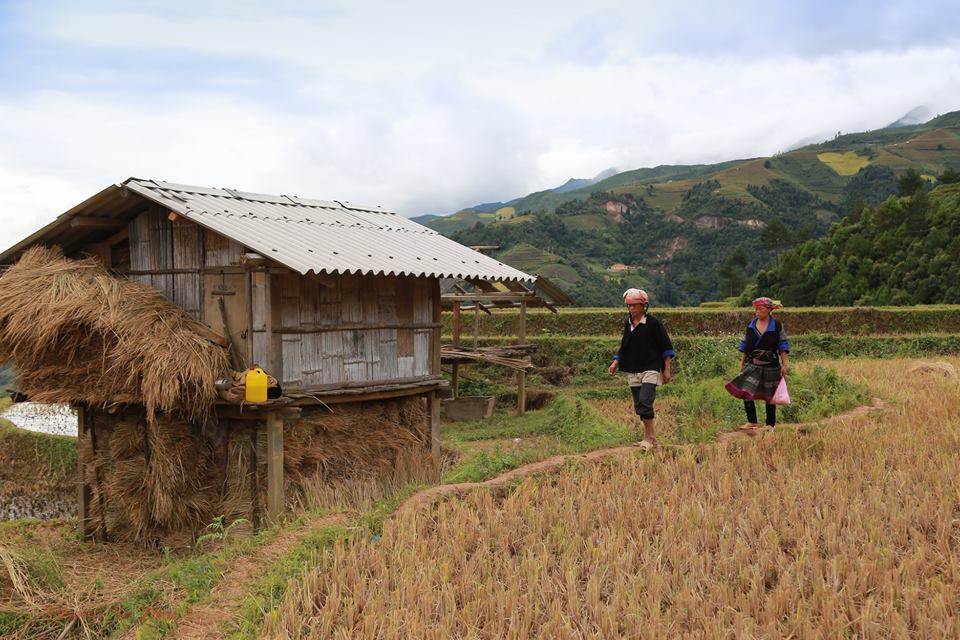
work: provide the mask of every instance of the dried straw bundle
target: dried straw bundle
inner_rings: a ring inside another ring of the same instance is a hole
[[[238,533],[251,532],[254,520],[256,483],[254,460],[254,451],[250,428],[231,428],[225,448],[225,460],[223,477],[220,481],[222,488],[220,492],[220,506],[216,513],[223,515],[226,522],[234,522],[241,519],[248,521],[235,527],[234,531]],[[221,466],[218,460],[217,467]]]
[[[256,450],[250,421],[229,421],[226,440],[214,447],[185,420],[170,414],[158,415],[154,422],[148,422],[143,409],[129,408],[117,414],[95,413],[79,443],[79,454],[87,463],[84,468],[86,484],[91,488],[90,516],[95,526],[111,540],[181,547],[189,545],[219,515],[229,522],[246,519],[237,532],[249,531],[266,501],[266,429],[257,429]],[[332,506],[381,497],[384,487],[400,487],[411,480],[424,481],[435,476],[429,443],[428,421],[422,398],[410,398],[371,403],[353,403],[305,412],[301,419],[284,426],[284,472],[287,495],[306,504]]]
[[[214,452],[194,435],[189,423],[168,416],[148,424],[142,412],[129,411],[119,416],[98,416],[96,426],[97,448],[94,456],[91,430],[80,442],[81,454],[93,463],[86,466],[86,480],[93,493],[91,516],[99,528],[105,527],[111,540],[147,542],[159,541],[168,546],[184,546],[216,516],[220,501],[219,491],[222,484],[214,460]]]
[[[430,451],[426,412],[421,399],[412,398],[369,403],[354,403],[335,405],[330,409],[322,408],[304,412],[299,420],[284,426],[284,472],[290,483],[299,490],[308,478],[317,478],[330,482],[359,477],[383,477],[391,475],[400,457],[414,450]],[[265,473],[266,449],[266,434],[262,432],[258,448],[263,447],[263,454],[257,457],[262,466],[261,472]]]
[[[18,389],[39,402],[82,402],[103,406],[118,403],[141,403],[146,407],[148,420],[153,423],[156,412],[178,409],[195,420],[205,417],[216,397],[214,381],[228,371],[227,351],[203,337],[206,328],[154,289],[124,278],[112,277],[96,260],[67,260],[59,248],[33,247],[0,278],[0,361],[14,363],[18,373]]]

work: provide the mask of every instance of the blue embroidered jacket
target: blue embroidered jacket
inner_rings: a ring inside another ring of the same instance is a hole
[[[766,331],[762,334],[756,329],[757,318],[752,319],[747,326],[744,338],[738,347],[739,351],[748,354],[755,350],[762,350],[777,353],[791,351],[786,331],[782,324],[774,318],[770,317]]]

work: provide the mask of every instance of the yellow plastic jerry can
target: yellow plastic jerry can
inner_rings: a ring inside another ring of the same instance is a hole
[[[245,382],[245,401],[252,403],[262,403],[267,401],[268,375],[260,368],[255,366],[246,371]]]

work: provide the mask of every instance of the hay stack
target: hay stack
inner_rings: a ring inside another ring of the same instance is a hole
[[[209,330],[152,288],[130,280],[111,276],[96,260],[66,260],[59,248],[33,247],[0,278],[0,361],[15,364],[18,389],[37,402],[84,402],[94,406],[109,406],[117,403],[144,404],[149,422],[153,422],[157,411],[169,412],[178,409],[195,421],[205,417],[216,398],[214,381],[229,370],[226,350],[203,337]]]
[[[288,496],[312,507],[340,507],[365,508],[375,499],[380,498],[410,482],[425,482],[434,480],[436,473],[430,450],[429,423],[423,401],[419,398],[402,398],[375,402],[332,405],[330,409],[319,408],[305,411],[297,421],[284,425],[284,471]],[[258,444],[258,470],[261,488],[266,486],[266,435],[261,432]]]
[[[203,441],[194,435],[192,427],[184,420],[166,416],[149,424],[141,410],[129,410],[119,415],[98,415],[93,426],[80,441],[81,455],[93,462],[85,467],[86,481],[92,490],[91,517],[102,535],[105,531],[111,540],[153,542],[173,547],[186,546],[200,530],[218,514],[222,468],[214,464],[214,451]],[[94,429],[97,440],[95,453],[93,447]]]
[[[360,476],[377,477],[391,474],[401,454],[418,450],[428,452],[430,448],[427,416],[422,402],[418,397],[377,402],[334,405],[330,409],[324,408],[305,410],[298,421],[284,425],[284,473],[292,485],[299,489],[308,478],[332,482]],[[265,465],[261,471],[265,473],[266,449],[266,433],[261,433],[263,452],[258,460]]]
[[[957,373],[955,367],[951,364],[947,362],[922,362],[910,368],[910,372],[916,374],[935,374],[950,379],[957,379]]]
[[[94,413],[79,446],[85,464],[86,483],[91,488],[90,517],[101,535],[105,532],[110,540],[178,548],[188,546],[219,515],[229,523],[242,518],[248,522],[234,531],[250,531],[262,513],[266,500],[267,431],[249,420],[226,420],[227,438],[215,446],[185,420],[173,414],[158,415],[156,421],[148,422],[144,410],[132,407],[115,414]],[[421,398],[404,398],[379,402],[352,403],[308,410],[298,420],[284,424],[284,475],[288,499],[315,504],[322,493],[324,505],[342,504],[341,494],[360,483],[374,487],[384,483],[400,486],[410,480],[420,481],[435,474],[430,454],[429,423]]]

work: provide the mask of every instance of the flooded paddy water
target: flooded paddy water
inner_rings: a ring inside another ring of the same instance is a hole
[[[12,405],[4,412],[0,416],[20,428],[32,431],[58,435],[77,437],[78,422],[75,412],[67,405],[25,402]]]

